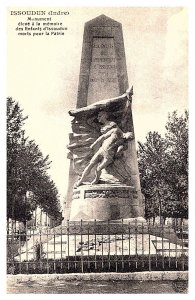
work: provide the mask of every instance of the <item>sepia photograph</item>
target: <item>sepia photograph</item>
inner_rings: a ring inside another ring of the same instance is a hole
[[[6,67],[7,71],[6,86],[6,256],[6,268],[7,294],[188,294],[189,239],[188,160],[189,111],[188,98],[188,6],[134,6],[121,4],[121,6],[49,6],[6,6]]]

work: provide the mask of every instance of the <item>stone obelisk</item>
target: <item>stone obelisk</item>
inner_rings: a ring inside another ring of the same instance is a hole
[[[107,99],[121,95],[129,88],[123,37],[122,25],[114,20],[104,15],[101,15],[96,18],[86,23],[84,30],[82,54],[80,70],[77,104],[77,108],[85,107],[103,99]],[[129,201],[133,202],[132,207],[132,211],[127,217],[131,218],[143,216],[143,208],[137,159],[135,143],[135,139],[130,142],[130,145],[128,151],[127,161],[131,174],[131,179],[133,188],[131,198]],[[74,171],[73,161],[70,157],[69,182],[65,210],[65,219],[77,220],[82,218],[88,220],[87,213],[87,206],[83,208],[82,212],[75,214],[70,212],[73,204],[72,199],[77,199],[73,195],[73,188],[75,183],[78,179],[78,175]],[[128,126],[130,131],[134,132],[132,113],[131,114],[130,121]],[[76,208],[77,203],[74,203],[74,211]],[[90,217],[96,220],[96,215]],[[109,214],[103,214],[106,218]],[[121,188],[124,193],[125,188]],[[104,205],[105,209],[108,207]],[[116,215],[117,219],[117,213],[112,215]]]

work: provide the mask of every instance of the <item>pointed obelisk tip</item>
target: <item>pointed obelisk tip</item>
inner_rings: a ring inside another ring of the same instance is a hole
[[[126,91],[126,95],[129,100],[133,94],[133,85],[130,89],[130,86]]]
[[[104,26],[108,27],[106,26],[112,26],[110,27],[115,26],[113,27],[118,26],[119,26],[122,24],[113,19],[103,14],[100,15],[92,19],[85,23],[88,26],[93,25],[95,22],[95,26],[100,26],[100,27]]]

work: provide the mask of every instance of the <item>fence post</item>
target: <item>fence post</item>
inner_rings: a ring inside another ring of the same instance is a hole
[[[150,233],[150,224],[148,224],[148,229],[149,243],[149,258],[148,256],[149,262],[149,271],[151,271],[151,244],[150,246],[151,241],[150,238],[151,240]]]
[[[175,262],[176,270],[178,268],[178,264],[177,251],[178,247],[177,249],[177,240],[176,238],[175,249],[175,259],[176,257]],[[177,235],[177,228],[178,230],[177,226],[175,229]]]
[[[74,227],[75,231],[74,236],[74,246],[75,258],[74,267],[75,271],[77,267],[77,252],[76,254],[77,248],[77,243],[76,245],[77,241],[76,226],[75,221],[74,223]]]
[[[154,225],[153,223],[153,227],[155,230],[155,243],[156,247],[155,262],[155,266],[157,269],[158,265],[158,253],[159,252],[158,248],[159,250],[158,245],[158,240],[157,236],[158,238],[158,233],[159,231],[157,223],[155,223]]]
[[[19,271],[21,274],[21,236],[20,225],[19,228]]]
[[[135,219],[135,250],[136,264],[136,270],[138,265],[138,260],[137,245],[137,219]]]
[[[60,247],[61,255],[61,259],[60,268],[62,271],[62,265],[63,267],[62,261],[63,257],[62,252],[63,254],[63,245],[62,247],[63,243],[63,234],[62,225],[62,221],[61,223],[60,229],[61,237],[60,241],[61,243],[60,242],[61,249]]]
[[[42,256],[42,238],[41,240],[42,229],[40,225],[39,230],[39,244],[38,249],[40,250],[36,251],[40,253],[38,255],[40,256],[39,259],[40,270],[42,270],[42,258],[41,260]]]
[[[69,220],[67,220],[67,242],[68,256],[68,272],[70,267],[69,262]]]
[[[169,270],[171,267],[171,259],[170,252],[171,254],[170,247],[170,223],[169,225]]]
[[[182,271],[184,271],[184,242],[183,227],[183,221],[181,224],[181,233],[182,247],[181,257]]]
[[[103,244],[104,240],[103,242],[104,236],[103,237],[103,232],[102,230],[101,237],[101,242],[102,248],[101,246],[102,250],[102,256],[101,254],[102,258],[102,261],[101,266],[103,270],[104,264],[104,259],[103,255],[105,254],[103,253],[104,247],[103,246],[104,242]]]
[[[116,232],[115,234],[115,269],[117,273],[118,269],[118,262],[117,249],[117,241]]]
[[[55,240],[56,236],[55,227],[53,227],[54,237],[54,273],[56,273],[56,251],[55,251],[56,249],[55,245],[56,246],[55,244]]]
[[[80,224],[81,239],[81,270],[82,274],[84,271],[83,256],[83,227],[81,226],[83,226],[82,222],[82,218]]]
[[[123,223],[123,218],[122,220],[122,237],[121,235],[122,239],[122,271],[124,271],[124,255],[123,250],[124,246],[123,239],[123,232],[124,228]]]
[[[12,271],[14,274],[15,270],[15,263],[14,250],[14,246],[13,248],[14,242],[14,237],[15,233],[14,235],[13,219],[11,219],[11,244],[12,244],[10,248],[11,250],[11,256],[10,254],[11,258],[11,265]]]
[[[108,219],[108,268],[110,272],[110,265],[111,267],[110,260],[110,222]]]
[[[87,233],[88,241],[87,245],[88,243],[88,253],[87,266],[88,270],[90,270],[90,263],[89,254],[90,256],[89,251],[90,251],[89,248],[90,248],[89,241],[89,221],[87,227]]]
[[[144,268],[144,232],[143,228],[144,230],[143,225],[143,221],[142,224],[142,232],[141,230],[142,238],[142,268]]]
[[[128,229],[129,243],[129,268],[130,270],[131,262],[131,255],[130,257],[131,253],[130,247],[131,245],[131,238],[130,231],[131,233],[130,226],[130,221],[129,223],[128,226],[129,224]]]
[[[96,218],[94,221],[94,226],[95,240],[95,272],[97,269],[97,261],[96,250],[97,252],[96,247],[97,243],[96,230]]]
[[[49,240],[48,242],[48,225],[47,227],[46,233],[47,241],[47,248],[46,246],[47,250],[46,256],[47,264],[47,274],[49,274],[49,266],[48,257],[48,253],[49,249],[48,244]]]
[[[164,263],[164,228],[163,221],[161,225],[162,237],[162,267],[164,271],[164,266],[165,268]]]

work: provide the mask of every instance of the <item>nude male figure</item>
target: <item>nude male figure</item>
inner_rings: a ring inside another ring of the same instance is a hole
[[[112,163],[117,156],[118,158],[127,147],[127,141],[134,138],[132,132],[124,133],[118,126],[115,122],[108,120],[108,116],[105,111],[101,111],[98,115],[98,119],[99,123],[103,124],[101,130],[102,134],[90,147],[93,151],[99,143],[99,148],[90,161],[87,167],[85,168],[81,177],[76,184],[77,187],[82,184],[84,179],[90,172],[93,167],[97,165],[95,172],[95,177],[91,184],[95,184],[98,183],[102,170]]]

